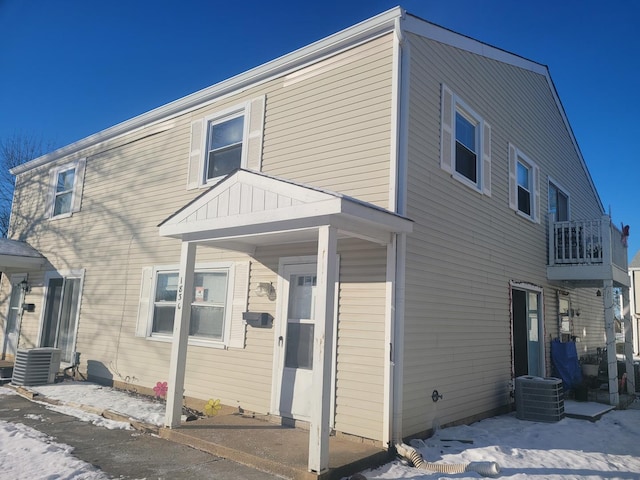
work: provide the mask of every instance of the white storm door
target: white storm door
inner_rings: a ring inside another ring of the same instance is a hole
[[[12,286],[6,325],[4,338],[3,353],[2,351],[4,357],[11,356],[15,357],[17,349],[21,317],[21,308],[24,296],[23,291],[19,283],[25,277],[12,277],[11,280]]]
[[[283,324],[278,343],[280,349],[282,366],[279,405],[280,416],[302,420],[309,420],[311,400],[309,396],[312,383],[314,335],[315,323],[313,317],[315,308],[316,288],[316,264],[311,264],[285,266],[284,274],[284,292],[286,296],[283,300],[286,320]]]

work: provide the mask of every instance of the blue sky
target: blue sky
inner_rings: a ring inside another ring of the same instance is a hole
[[[83,0],[0,0],[0,139],[18,133],[39,136],[57,146],[63,146],[306,45],[400,4],[409,12],[450,29],[549,66],[552,77],[606,209],[611,209],[614,222],[630,224],[629,255],[640,249],[640,212],[637,188],[640,177],[640,161],[635,144],[640,136],[636,109],[640,108],[640,39],[636,26],[640,13],[640,1],[627,0],[409,0],[403,2],[382,0],[264,1],[137,0],[98,2]]]

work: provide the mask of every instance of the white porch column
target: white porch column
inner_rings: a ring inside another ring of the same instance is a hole
[[[180,427],[183,402],[184,382],[190,318],[190,310],[194,288],[194,272],[196,253],[196,243],[183,242],[182,245],[174,322],[172,347],[170,361],[170,366],[166,407],[165,426],[171,428]]]
[[[625,338],[625,349],[624,349],[626,364],[627,380],[627,392],[631,394],[635,394],[635,371],[633,363],[633,334],[630,313],[629,288],[625,287],[622,287],[622,310],[623,326]]]
[[[605,280],[603,283],[603,299],[604,313],[608,370],[609,404],[617,406],[619,402],[617,363],[615,336],[614,316],[613,293],[613,280]]]
[[[308,469],[313,472],[320,473],[328,469],[329,462],[329,445],[330,423],[332,341],[335,294],[335,283],[337,264],[337,233],[335,228],[330,226],[321,226],[318,233],[316,300],[314,315],[315,320],[311,398]]]

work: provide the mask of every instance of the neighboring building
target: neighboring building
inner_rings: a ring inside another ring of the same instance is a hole
[[[615,286],[628,293],[627,253],[600,200],[548,72],[542,65],[437,26],[395,8],[283,57],[144,114],[17,167],[10,238],[36,250],[48,261],[42,268],[12,257],[11,281],[2,284],[12,306],[33,302],[36,311],[16,314],[5,328],[5,354],[11,356],[18,347],[57,346],[68,363],[80,352],[80,372],[97,381],[148,391],[159,381],[169,381],[167,425],[177,426],[183,392],[190,401],[220,398],[223,404],[311,423],[309,469],[319,472],[327,468],[328,429],[388,445],[406,436],[423,435],[439,425],[470,421],[505,411],[512,403],[513,378],[522,375],[551,375],[550,341],[576,339],[580,356],[614,342],[612,292]],[[618,403],[617,380],[610,380],[610,402]]]

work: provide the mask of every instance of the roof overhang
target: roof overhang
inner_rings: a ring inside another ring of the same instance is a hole
[[[35,249],[25,242],[1,238],[0,241],[0,272],[6,273],[17,272],[26,272],[41,269],[47,262],[46,258]]]
[[[390,244],[394,233],[408,233],[412,231],[413,221],[374,205],[340,194],[302,185],[260,173],[243,170],[237,170],[171,216],[159,225],[159,235],[176,238],[186,242],[202,242],[233,250],[252,251],[256,246],[309,241],[317,240],[316,231],[320,226],[330,225],[336,228],[342,237],[356,237],[383,245]]]

